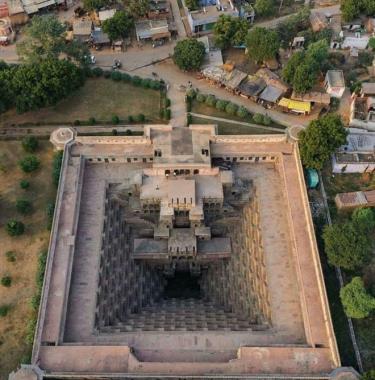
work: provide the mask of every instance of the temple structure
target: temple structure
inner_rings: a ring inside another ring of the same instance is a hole
[[[224,378],[353,379],[356,373],[341,367],[331,320],[297,144],[285,135],[217,136],[215,125],[193,125],[179,128],[163,125],[145,126],[144,136],[76,136],[74,131],[66,128],[55,131],[50,138],[58,149],[65,148],[41,303],[31,364],[12,374],[11,379],[73,378],[202,379]]]

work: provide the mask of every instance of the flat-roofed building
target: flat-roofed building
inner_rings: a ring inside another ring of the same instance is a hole
[[[326,92],[332,97],[341,98],[345,90],[345,82],[344,75],[342,70],[328,70],[326,74],[324,85],[325,85]]]

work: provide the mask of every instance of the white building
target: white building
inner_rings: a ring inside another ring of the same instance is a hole
[[[342,146],[338,150],[333,156],[332,160],[333,172],[336,173],[355,173],[372,172],[375,168],[375,132],[371,132],[360,129],[353,128],[349,128],[349,133],[347,137],[347,144]]]
[[[345,82],[344,75],[342,70],[328,70],[325,79],[325,83],[324,83],[326,91],[331,97],[341,98],[345,90]]]

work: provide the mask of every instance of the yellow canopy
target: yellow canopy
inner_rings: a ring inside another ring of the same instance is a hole
[[[282,98],[279,102],[279,106],[285,107],[291,110],[293,110],[299,112],[305,112],[309,113],[311,110],[311,102],[293,100],[285,98]]]

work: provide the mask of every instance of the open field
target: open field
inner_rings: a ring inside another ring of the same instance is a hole
[[[56,106],[43,109],[18,115],[15,110],[11,110],[5,113],[0,116],[0,125],[7,126],[14,124],[32,124],[41,123],[46,124],[71,123],[77,120],[87,120],[92,117],[98,122],[110,122],[113,115],[117,115],[122,120],[126,120],[129,115],[134,116],[143,113],[147,120],[153,122],[160,121],[159,115],[160,105],[160,92],[155,90],[141,88],[121,81],[117,82],[110,79],[98,78],[91,78],[86,81],[85,85],[72,95],[58,103]]]
[[[30,304],[30,300],[36,290],[35,279],[39,252],[48,246],[49,232],[46,228],[47,224],[46,207],[49,202],[53,202],[55,197],[55,188],[52,183],[51,173],[53,169],[51,165],[53,153],[52,146],[47,141],[39,142],[40,146],[35,154],[41,158],[41,166],[36,173],[25,174],[20,170],[17,163],[25,154],[19,141],[0,141],[0,192],[1,196],[0,203],[0,277],[6,274],[12,276],[12,285],[8,288],[0,285],[0,305],[6,304],[11,306],[7,316],[0,318],[0,380],[7,379],[7,374],[16,367],[20,361],[27,361],[30,354],[31,347],[26,343],[25,338],[28,322],[33,313]],[[4,228],[5,224],[11,218],[15,218],[25,223],[25,233],[18,237],[9,237]],[[19,215],[15,208],[15,200],[21,197],[30,200],[33,206],[33,212],[27,216]],[[16,258],[15,262],[8,262],[5,255],[6,251],[14,251]],[[20,188],[19,183],[21,179],[27,179],[30,183],[30,188],[26,190]]]
[[[267,130],[266,127],[262,128],[249,127],[247,126],[236,124],[221,122],[214,120],[205,119],[193,116],[192,119],[192,124],[218,124],[218,133],[222,135],[240,135],[255,134],[253,135],[262,134],[278,134],[273,130]]]
[[[338,212],[334,202],[334,197],[337,193],[364,190],[371,190],[375,189],[375,176],[369,173],[363,174],[332,174],[330,167],[326,167],[323,172],[324,182],[328,198],[331,215],[334,220],[344,221],[351,215],[347,212]],[[375,316],[363,319],[353,319],[353,323],[365,370],[375,367]],[[348,351],[345,335],[347,328],[346,321],[342,320],[338,311],[342,308],[339,298],[338,291],[335,292],[332,288],[335,281],[334,274],[334,270],[328,267],[325,271],[325,276],[328,292],[331,296],[330,301],[337,338],[340,348],[340,352],[343,357],[344,364],[349,364],[351,347]],[[375,273],[375,259],[356,275],[363,276],[366,283],[370,286],[375,283],[374,275]],[[349,278],[353,274],[348,273],[345,277]]]

